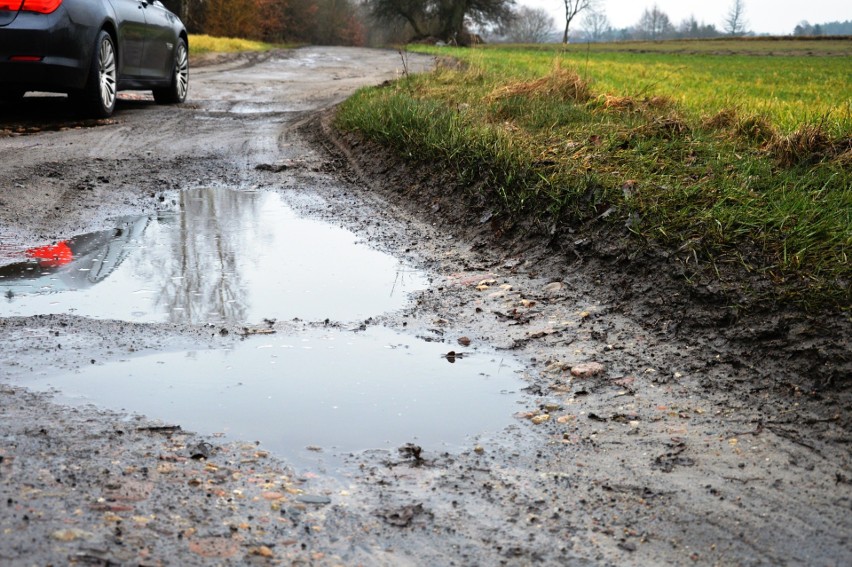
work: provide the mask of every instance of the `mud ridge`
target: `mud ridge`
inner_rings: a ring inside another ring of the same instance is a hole
[[[506,257],[520,257],[540,275],[555,281],[571,280],[572,286],[595,292],[615,311],[639,321],[650,331],[698,345],[724,342],[725,355],[734,364],[766,369],[780,363],[785,373],[796,374],[814,391],[848,390],[852,384],[852,316],[832,308],[809,312],[791,305],[752,305],[748,297],[760,283],[743,279],[722,281],[711,277],[709,269],[692,274],[674,254],[634,237],[626,228],[590,223],[575,227],[570,235],[550,235],[540,227],[518,226],[498,217],[478,186],[464,186],[448,171],[440,171],[438,164],[412,163],[356,134],[339,132],[333,126],[333,108],[300,127],[302,132],[337,159],[345,161],[353,180],[401,206],[416,211],[424,220],[482,246],[501,248]],[[758,371],[758,377],[771,380],[772,371]]]

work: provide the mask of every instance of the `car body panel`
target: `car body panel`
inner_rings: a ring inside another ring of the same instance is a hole
[[[177,35],[173,33],[176,17],[170,12],[158,1],[149,2],[142,0],[146,5],[145,14],[147,30],[144,56],[143,60],[147,63],[142,67],[142,76],[171,78],[173,64],[163,65],[174,61],[174,52],[177,41]]]
[[[31,86],[33,90],[53,90],[53,85],[62,85],[69,89],[78,89],[84,87],[88,66],[82,62],[89,60],[94,43],[94,33],[88,33],[88,28],[72,23],[67,10],[61,7],[50,14],[40,14],[29,12],[20,12],[14,22],[0,29],[0,85],[13,85],[17,87]],[[42,58],[39,62],[9,61],[11,56]]]
[[[114,9],[117,26],[119,53],[119,65],[120,73],[132,76],[140,76],[146,31],[146,26],[144,10],[139,0],[109,0],[109,4]]]
[[[118,53],[118,90],[163,88],[170,85],[174,68],[174,51],[180,36],[186,41],[186,31],[181,21],[157,0],[63,0],[57,9],[49,14],[21,11],[0,10],[0,22],[6,22],[0,29],[0,89],[73,93],[82,90],[86,85],[93,58],[93,51],[98,33],[104,29],[113,36]]]
[[[19,10],[0,10],[0,28],[6,26],[14,21],[19,13]]]

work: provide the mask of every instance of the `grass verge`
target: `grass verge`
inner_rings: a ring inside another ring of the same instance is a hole
[[[275,45],[257,41],[235,38],[230,38],[214,37],[206,35],[194,35],[189,36],[189,49],[191,55],[197,55],[207,53],[231,53],[245,51],[267,51],[276,48],[285,47],[281,45]]]
[[[536,50],[499,48],[470,50],[437,49],[439,57],[453,56],[432,73],[408,77],[388,87],[362,90],[341,106],[335,123],[343,130],[355,131],[400,153],[406,159],[433,162],[452,169],[456,176],[505,217],[559,238],[580,227],[601,223],[625,225],[638,239],[665,246],[695,274],[706,272],[725,278],[738,273],[751,305],[782,300],[812,306],[850,307],[852,224],[852,120],[849,90],[834,91],[836,84],[847,82],[851,58],[788,56],[769,69],[754,62],[755,56],[728,56],[723,66],[702,55],[600,53],[597,58]],[[762,89],[742,89],[735,103],[724,91],[740,83],[758,83],[767,76],[786,88],[799,83],[798,98],[786,105],[778,96],[768,107]],[[807,64],[826,68],[810,81],[798,73],[800,59],[815,59]],[[674,66],[669,57],[685,69],[658,74],[659,65]],[[688,80],[690,68],[705,70],[700,81]],[[771,285],[747,289],[755,277]],[[655,84],[635,80],[654,72]]]

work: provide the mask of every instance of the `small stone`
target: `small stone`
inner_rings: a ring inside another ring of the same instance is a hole
[[[477,444],[474,448],[474,452],[477,454],[482,454],[484,453],[484,449],[482,446],[478,445]]]
[[[331,498],[325,496],[317,495],[304,494],[297,496],[296,501],[306,504],[322,505],[326,505],[331,503]]]
[[[54,538],[53,539],[64,542],[69,542],[78,539],[87,539],[93,537],[92,533],[83,530],[71,528],[73,529],[63,529],[55,531],[50,535]]]
[[[600,374],[604,371],[604,367],[602,364],[595,362],[591,362],[587,363],[583,363],[576,365],[571,368],[571,375],[578,378],[588,378]]]
[[[283,493],[272,491],[262,492],[261,496],[266,500],[280,500],[285,498],[285,495]]]
[[[553,373],[566,371],[570,369],[570,364],[566,362],[560,361],[554,361],[545,368],[544,372],[549,373]]]
[[[531,420],[534,424],[538,425],[547,421],[551,418],[549,414],[541,414],[531,418]]]
[[[458,339],[458,343],[462,346],[468,347],[471,343],[471,339],[467,336],[463,336]]]
[[[556,295],[562,292],[565,287],[565,284],[561,282],[553,282],[548,284],[543,287],[543,292],[547,295],[551,296]]]
[[[256,556],[264,557],[266,558],[270,558],[274,557],[272,550],[268,547],[262,544],[261,546],[250,549],[250,554]]]

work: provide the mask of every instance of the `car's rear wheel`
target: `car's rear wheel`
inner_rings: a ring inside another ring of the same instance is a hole
[[[160,104],[173,104],[185,102],[188,90],[189,71],[188,58],[188,51],[186,42],[180,37],[175,53],[175,60],[171,83],[168,87],[160,89],[154,89],[153,93],[155,101]]]
[[[98,35],[86,85],[84,89],[79,95],[79,99],[86,113],[94,117],[105,118],[110,116],[113,112],[115,107],[117,91],[117,62],[115,45],[111,36],[105,31],[101,31]]]

